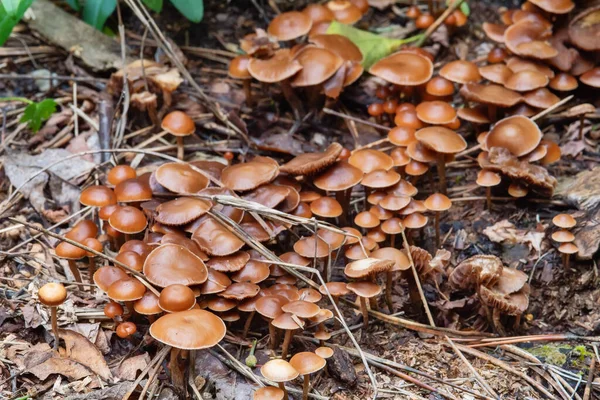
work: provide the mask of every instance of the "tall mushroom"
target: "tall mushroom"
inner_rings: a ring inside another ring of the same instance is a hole
[[[318,371],[325,367],[326,363],[325,359],[311,352],[301,352],[293,356],[290,360],[290,365],[304,378],[303,385],[303,400],[307,400],[310,384],[310,374]]]
[[[479,186],[486,188],[486,201],[487,209],[491,211],[491,188],[500,184],[501,178],[499,174],[495,172],[489,170],[483,169],[478,174],[476,182]]]
[[[393,273],[397,271],[404,271],[410,268],[410,262],[405,253],[393,247],[385,247],[376,250],[371,253],[372,258],[391,261],[394,263],[391,269],[386,271],[386,281],[385,298],[390,313],[393,313],[394,310],[392,298],[393,281]]]
[[[47,283],[38,290],[38,297],[41,303],[49,307],[51,312],[51,320],[52,330],[55,337],[54,346],[54,350],[58,350],[59,338],[57,320],[57,307],[65,301],[67,294],[66,290],[62,284],[58,283]]]

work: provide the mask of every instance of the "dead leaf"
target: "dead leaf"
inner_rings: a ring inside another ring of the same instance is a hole
[[[53,350],[45,343],[40,343],[32,348],[25,356],[24,363],[27,372],[32,374],[41,380],[45,380],[49,375],[58,374],[62,375],[72,380],[78,380],[83,378],[92,374],[85,366],[71,359],[60,357],[58,353]]]
[[[123,361],[118,368],[113,369],[113,374],[117,377],[122,380],[127,380],[131,381],[136,379],[137,372],[144,370],[147,366],[151,359],[148,353],[144,353],[137,356],[131,357]]]
[[[87,367],[105,380],[110,379],[112,375],[102,354],[91,342],[82,335],[71,330],[59,329],[59,335],[65,342],[66,357],[79,362]]]
[[[535,249],[538,253],[541,252],[541,245],[545,236],[545,232],[538,232],[527,229],[519,229],[513,224],[507,220],[502,220],[495,224],[484,229],[483,233],[493,242],[501,243],[506,242],[516,244],[527,244],[531,248]]]
[[[561,146],[560,145],[561,155],[564,157],[569,156],[576,157],[584,151],[586,146],[584,140],[572,140]]]
[[[38,327],[43,324],[43,319],[37,310],[35,306],[31,305],[24,305],[21,309],[26,328],[34,329]]]

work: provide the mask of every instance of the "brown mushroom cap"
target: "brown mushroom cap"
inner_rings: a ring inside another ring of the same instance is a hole
[[[390,152],[390,156],[391,156],[394,162],[394,166],[399,167],[407,165],[411,160],[410,156],[407,153],[407,152],[406,148],[402,147],[396,147]]]
[[[555,76],[554,71],[546,65],[541,63],[525,59],[519,57],[513,56],[506,60],[506,65],[515,73],[522,71],[528,70],[537,71],[543,73],[551,79]]]
[[[435,124],[440,125],[450,123],[456,118],[456,112],[451,105],[444,101],[425,101],[416,106],[417,117],[422,121],[428,124]]]
[[[454,84],[450,81],[440,76],[436,76],[431,79],[426,85],[425,90],[428,94],[435,96],[442,97],[449,96],[453,95],[454,91]]]
[[[208,186],[209,180],[206,176],[194,169],[189,164],[179,163],[164,163],[155,171],[154,175],[158,183],[170,191],[175,193],[184,194],[195,194]]]
[[[500,175],[495,172],[489,170],[483,169],[478,174],[476,182],[478,186],[486,187],[490,187],[497,186],[501,181]]]
[[[322,174],[316,177],[313,182],[316,187],[322,190],[329,191],[339,191],[348,189],[360,183],[363,177],[363,173],[360,169],[355,167],[344,161],[339,161],[330,167]]]
[[[146,291],[142,297],[134,302],[134,309],[136,313],[143,315],[154,315],[158,314],[162,312],[162,310],[159,306],[159,299],[154,293],[150,291]]]
[[[325,295],[328,293],[325,289],[325,286],[330,293],[332,297],[337,297],[342,296],[348,294],[349,292],[348,288],[346,287],[346,283],[342,282],[327,282],[324,287],[323,285],[320,286],[319,291],[321,294]]]
[[[505,45],[513,54],[540,59],[549,59],[556,56],[558,53],[548,42],[544,41],[550,32],[547,27],[543,22],[529,20],[529,21],[522,20],[520,23],[516,23],[507,28],[504,34]]]
[[[372,257],[359,260],[353,261],[346,265],[344,271],[345,275],[351,278],[362,278],[382,272],[390,271],[394,266],[394,260],[373,258]]]
[[[251,58],[247,55],[241,55],[232,59],[229,64],[228,71],[229,76],[238,79],[251,79],[252,77],[248,70],[248,65]]]
[[[522,156],[534,150],[539,144],[542,138],[542,134],[537,124],[527,117],[519,116],[512,116],[499,121],[487,135],[485,144],[488,149],[495,147],[502,147],[508,149],[514,156]]]
[[[443,194],[439,193],[434,193],[427,198],[424,202],[426,208],[431,211],[439,212],[448,210],[452,206],[452,202],[448,197]]]
[[[315,257],[320,258],[326,257],[330,254],[329,245],[325,241],[320,238],[316,236],[311,236],[307,237],[303,237],[295,243],[293,247],[295,252],[304,257],[311,258]]]
[[[308,375],[318,371],[325,367],[326,363],[325,359],[311,352],[301,352],[294,355],[290,360],[290,364],[299,374],[304,375]]]
[[[270,83],[280,82],[293,76],[302,69],[302,65],[296,60],[292,59],[292,55],[289,49],[278,49],[271,58],[266,59],[252,58],[248,65],[248,70],[252,76],[252,77],[261,82]]]
[[[379,225],[380,221],[378,217],[373,213],[369,211],[362,211],[356,215],[354,219],[354,223],[358,226],[362,228],[367,228],[365,229],[373,228]]]
[[[302,11],[305,15],[309,17],[314,24],[321,22],[328,22],[332,21],[335,17],[332,11],[324,5],[316,3],[312,3],[307,5]]]
[[[128,277],[116,281],[109,286],[107,292],[107,296],[111,299],[117,301],[134,301],[139,299],[143,297],[143,296],[146,291],[146,287],[137,279]]]
[[[393,166],[393,161],[391,157],[383,152],[378,150],[368,149],[362,149],[353,153],[348,160],[349,163],[355,167],[363,171],[361,172],[368,173],[377,170],[390,170]]]
[[[300,318],[311,318],[319,314],[320,308],[319,306],[313,303],[303,300],[296,300],[288,303],[282,306],[282,311],[293,314]]]
[[[454,154],[464,150],[467,146],[467,144],[463,137],[455,132],[447,128],[438,126],[422,128],[416,132],[415,137],[423,144],[427,147],[439,153],[450,154]]]
[[[207,261],[206,265],[212,269],[216,271],[225,272],[235,272],[241,270],[249,262],[250,258],[250,253],[243,251],[239,251],[232,254],[226,256],[214,257]]]
[[[549,83],[549,87],[554,90],[563,92],[575,90],[578,86],[577,79],[571,75],[567,73],[562,72],[557,74],[554,78],[551,79]]]
[[[457,116],[461,119],[471,122],[475,124],[486,124],[490,123],[490,121],[486,114],[484,110],[481,110],[481,107],[475,108],[464,107],[457,110]]]
[[[232,190],[239,191],[246,191],[254,189],[261,185],[268,183],[277,177],[279,171],[279,167],[276,161],[268,157],[262,157],[258,156],[249,162],[232,165],[224,169],[222,173],[221,179],[225,186]]]
[[[491,307],[496,308],[505,313],[511,315],[521,315],[527,308],[529,303],[528,288],[526,292],[519,292],[508,295],[505,295],[494,290],[494,288],[490,289],[484,286],[481,286],[479,294],[482,302]]]
[[[586,72],[579,77],[580,81],[585,84],[592,87],[599,88],[600,86],[600,67],[596,67]]]
[[[281,359],[273,359],[266,362],[261,368],[261,374],[266,378],[271,381],[279,383],[280,382],[288,382],[293,380],[298,377],[299,373],[292,365],[285,360]]]
[[[498,63],[498,64],[487,65],[479,68],[479,72],[481,76],[491,82],[502,85],[505,85],[506,83],[513,74],[513,71],[508,68],[505,64]]]
[[[300,319],[292,314],[286,312],[274,319],[271,323],[276,328],[284,330],[289,330],[304,329],[304,322]]]
[[[401,271],[409,269],[411,264],[405,252],[392,247],[385,247],[376,250],[371,253],[371,257],[373,258],[392,261],[394,263],[390,271]]]
[[[571,215],[567,214],[557,214],[552,220],[553,224],[558,227],[560,228],[569,229],[575,226],[576,226],[576,221]]]
[[[280,41],[289,41],[308,34],[312,26],[312,21],[310,17],[301,12],[296,11],[292,11],[279,14],[271,21],[268,27],[268,33],[276,38]]]
[[[80,195],[80,203],[86,206],[101,207],[109,205],[117,204],[117,197],[113,191],[113,190],[105,186],[99,185],[93,185],[95,186],[90,186],[83,190]]]
[[[405,147],[416,140],[415,135],[416,130],[414,128],[401,126],[398,126],[391,129],[388,133],[388,140],[393,144],[397,146],[403,146]]]
[[[56,246],[55,251],[56,256],[65,259],[77,260],[82,258],[86,256],[86,250],[66,242],[61,242]]]
[[[387,220],[382,223],[380,227],[383,232],[390,235],[393,235],[401,233],[404,229],[401,219],[399,218],[394,217]]]
[[[386,188],[394,185],[400,181],[401,177],[396,171],[392,170],[374,170],[364,175],[361,184],[366,187],[377,189]]]
[[[242,300],[256,296],[260,292],[260,287],[252,283],[246,282],[237,282],[228,286],[226,290],[217,294],[220,296],[227,299]]]
[[[461,262],[452,272],[449,276],[448,280],[452,287],[464,290],[475,288],[478,283],[484,286],[491,286],[495,285],[500,277],[503,270],[503,266],[502,262],[498,257],[491,255],[476,255]]]
[[[431,77],[433,73],[433,64],[428,58],[411,52],[400,51],[382,59],[373,64],[369,70],[370,73],[386,81],[397,85],[408,86],[417,86],[426,83]]]
[[[115,186],[114,191],[118,202],[123,203],[148,201],[152,199],[152,189],[149,184],[140,177],[126,180],[121,182]]]
[[[343,24],[351,25],[361,19],[363,14],[359,8],[351,2],[346,0],[331,0],[326,3],[326,5],[333,13],[336,20]]]
[[[520,198],[526,196],[528,193],[528,189],[524,186],[517,184],[513,183],[509,185],[508,191],[509,195],[516,198]]]
[[[145,214],[137,208],[129,206],[123,206],[115,210],[110,216],[109,221],[111,227],[120,232],[127,234],[133,234],[141,232],[146,228],[147,222]]]
[[[38,290],[38,297],[41,303],[47,306],[51,307],[55,307],[60,305],[65,301],[67,296],[67,292],[65,288],[62,284],[58,283],[51,282],[44,285]]]
[[[322,346],[315,349],[315,354],[325,359],[327,359],[333,356],[334,352],[334,350],[332,348],[324,346]]]
[[[344,60],[359,63],[363,61],[363,56],[359,48],[349,39],[344,36],[335,34],[324,34],[322,35],[314,35],[310,37],[309,41],[319,47],[324,48],[332,52]]]
[[[506,80],[505,85],[506,88],[520,92],[529,91],[544,87],[549,83],[549,79],[546,75],[542,73],[537,71],[525,70],[513,74]]]
[[[104,292],[107,292],[109,287],[115,282],[121,280],[129,278],[127,274],[123,269],[111,266],[103,266],[96,271],[93,276],[94,283]]]
[[[81,220],[73,226],[73,228],[65,234],[65,237],[74,241],[81,242],[88,238],[93,238],[97,236],[98,232],[98,227],[93,221],[89,220]]]
[[[504,43],[504,34],[507,27],[506,25],[497,24],[488,22],[483,22],[482,28],[488,38],[496,42],[500,43]]]
[[[306,47],[293,57],[295,61],[299,62],[302,68],[290,83],[294,87],[302,87],[318,85],[324,82],[332,76],[342,65],[345,60],[333,52],[323,48],[315,47]]]
[[[211,217],[207,217],[202,221],[192,235],[192,239],[200,248],[203,251],[210,255],[219,256],[226,256],[234,253],[238,251],[246,244],[225,227]]]
[[[579,250],[577,246],[573,243],[568,242],[570,243],[563,243],[559,246],[558,251],[563,254],[574,254],[578,252]]]
[[[287,304],[289,302],[288,299],[280,295],[268,295],[257,299],[255,306],[256,312],[265,317],[271,319],[275,318],[283,313],[281,309],[283,305]]]
[[[322,197],[310,203],[310,209],[313,214],[325,218],[334,218],[339,216],[343,213],[343,209],[339,202],[333,198],[327,197]]]
[[[126,265],[132,269],[139,272],[143,270],[144,258],[140,255],[132,251],[125,251],[120,253],[114,258],[118,261]]]
[[[295,158],[280,167],[280,172],[287,173],[293,175],[311,175],[319,172],[335,163],[343,148],[340,144],[333,142],[324,152],[310,153],[304,153],[295,157]]]
[[[392,194],[397,196],[410,197],[414,196],[418,193],[418,189],[409,182],[403,179],[392,187],[387,189],[387,194]]]
[[[195,296],[193,290],[187,286],[179,284],[175,284],[165,287],[161,292],[159,298],[159,307],[166,312],[172,313],[189,310],[196,304]]]
[[[358,296],[366,298],[370,298],[378,296],[382,290],[381,286],[375,283],[366,281],[361,281],[357,282],[352,282],[347,284],[347,288]]]
[[[181,111],[172,111],[166,115],[163,119],[161,124],[161,128],[166,131],[175,136],[189,136],[195,132],[195,124],[193,120],[185,113]]]
[[[155,221],[167,225],[184,225],[200,217],[210,210],[212,204],[209,202],[201,199],[189,197],[182,197],[160,204],[156,209]]]
[[[107,176],[107,180],[110,185],[116,185],[126,180],[136,178],[137,176],[135,169],[128,165],[117,165],[109,170]]]
[[[284,201],[293,188],[287,186],[271,184],[265,184],[243,195],[242,198],[248,201],[256,202],[269,208],[274,208]]]
[[[552,236],[551,236],[554,241],[561,243],[572,242],[575,238],[574,234],[567,230],[563,229],[553,232]]]
[[[600,30],[600,24],[599,20],[600,14],[600,7],[597,6],[588,8],[573,18],[570,23],[568,29],[568,35],[571,43],[579,48],[589,51],[598,51],[600,47],[598,43],[598,37]],[[558,3],[566,3],[573,7],[574,5],[570,0],[563,0]]]
[[[468,100],[484,104],[493,105],[501,107],[511,107],[523,100],[520,94],[514,91],[507,89],[502,86],[493,84],[483,85],[474,83],[470,83],[463,86],[460,90],[461,95],[467,100]]]
[[[414,212],[407,216],[403,219],[402,223],[405,228],[412,229],[419,229],[425,226],[428,221],[427,217],[418,212]]]
[[[149,254],[145,261],[143,269],[144,274],[150,282],[160,287],[166,287],[173,284],[182,284],[187,286],[200,284],[206,281],[208,276],[208,271],[203,261],[196,255],[186,248],[182,246],[174,244],[166,244],[158,247]]]
[[[281,389],[277,387],[270,386],[266,386],[257,389],[253,394],[253,400],[283,400],[285,396],[285,392]]]
[[[576,5],[570,0],[528,0],[533,4],[542,9],[550,13],[555,14],[565,14],[570,12]]]
[[[540,88],[527,93],[523,96],[525,103],[533,107],[542,108],[548,108],[559,102],[560,98],[545,88]]]
[[[225,335],[226,331],[226,327],[223,321],[215,315],[205,310],[194,309],[186,311],[164,315],[154,322],[150,327],[150,335],[155,339],[162,343],[179,349],[194,350],[202,349],[212,347],[221,341]]]
[[[308,266],[311,262],[311,260],[300,255],[294,252],[286,252],[280,256],[281,260],[286,263],[298,265],[303,266]],[[312,255],[309,257],[312,258]]]
[[[440,76],[450,81],[463,84],[479,82],[481,78],[477,65],[469,61],[457,60],[444,65],[439,72]]]

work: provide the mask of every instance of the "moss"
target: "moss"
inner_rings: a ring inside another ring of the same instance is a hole
[[[567,353],[571,351],[572,347],[567,345],[551,344],[545,344],[547,345],[538,346],[528,349],[528,352],[537,357],[541,359],[543,362],[557,366],[563,366],[567,361]]]
[[[587,357],[593,357],[594,355],[592,352],[588,351],[585,345],[578,345],[573,348],[570,354],[571,359],[571,363],[573,367],[581,368],[586,366],[585,361]]]

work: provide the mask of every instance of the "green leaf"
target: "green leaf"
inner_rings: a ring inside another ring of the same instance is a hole
[[[32,103],[27,106],[21,119],[20,122],[27,122],[30,129],[34,132],[36,132],[40,129],[43,122],[49,119],[52,114],[56,111],[57,103],[52,99],[46,99],[38,103]]]
[[[463,1],[461,5],[459,7],[460,11],[466,16],[468,17],[470,14],[470,8],[468,2],[469,1]],[[455,1],[459,1],[457,0],[446,0],[446,6],[450,6]]]
[[[360,50],[363,55],[363,60],[362,65],[367,70],[377,61],[389,55],[398,49],[402,45],[418,39],[422,35],[419,35],[405,39],[396,39],[384,37],[371,32],[358,29],[348,25],[342,24],[336,21],[332,22],[327,30],[327,34],[336,34],[344,36],[351,40]]]
[[[80,11],[81,7],[79,0],[66,0],[66,2],[72,9],[76,11]]]
[[[202,20],[204,12],[203,0],[171,0],[171,2],[179,12],[189,20],[193,22],[198,23]]]
[[[116,0],[86,0],[83,8],[82,19],[87,23],[95,27],[96,29],[101,30],[105,23],[107,19],[114,11],[117,5]]]
[[[14,27],[21,19],[25,13],[25,11],[29,8],[33,1],[34,0],[2,0],[0,3],[0,46],[3,45],[10,35]]]
[[[163,0],[143,0],[143,3],[150,9],[155,12],[160,13],[162,10],[163,4]]]

